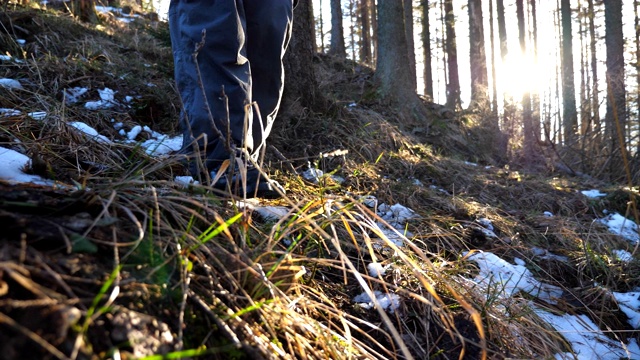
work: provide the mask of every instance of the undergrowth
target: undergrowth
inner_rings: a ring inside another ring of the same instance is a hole
[[[201,357],[227,359],[295,358],[435,358],[548,358],[568,350],[564,339],[530,309],[532,299],[525,293],[505,300],[499,284],[483,292],[470,281],[479,269],[462,254],[468,251],[488,250],[507,260],[522,259],[539,280],[562,287],[567,295],[553,311],[586,314],[621,337],[634,336],[610,295],[593,287],[594,282],[618,292],[640,287],[639,257],[625,264],[612,257],[612,249],[636,250],[592,221],[606,209],[621,209],[634,191],[618,191],[598,201],[589,201],[576,190],[604,184],[545,173],[529,173],[509,168],[472,115],[465,120],[431,103],[434,127],[406,128],[394,120],[394,110],[377,103],[369,69],[324,56],[317,58],[321,85],[332,98],[332,108],[325,113],[288,113],[274,132],[272,144],[279,152],[268,151],[266,161],[274,177],[285,185],[290,195],[266,205],[286,207],[286,214],[276,219],[261,216],[254,205],[224,200],[207,185],[181,186],[172,180],[185,172],[179,155],[151,158],[139,146],[122,143],[101,143],[76,132],[69,122],[84,121],[112,140],[122,138],[112,124],[121,121],[126,129],[145,124],[158,131],[175,133],[180,103],[173,88],[166,25],[135,22],[127,26],[105,18],[95,26],[78,23],[64,13],[29,9],[1,13],[0,47],[15,59],[0,63],[0,76],[22,80],[24,90],[0,89],[0,108],[20,109],[21,113],[0,117],[0,145],[29,155],[33,160],[28,171],[59,182],[58,188],[3,184],[0,219],[11,224],[2,238],[0,265],[0,351],[12,359],[28,351],[44,358],[113,358],[120,356],[147,358]],[[128,94],[134,103],[96,112],[64,101],[63,90],[77,85],[91,89],[87,99],[96,97],[95,90],[110,87],[121,105]],[[417,215],[401,230],[385,222],[362,196],[375,194],[379,205],[399,203],[415,210]],[[399,307],[393,311],[364,307],[353,300],[358,294],[398,295]],[[310,165],[344,178],[344,183],[327,176],[315,185],[297,175]],[[147,328],[137,337],[117,337],[124,331],[123,318]],[[536,246],[567,257],[568,262],[539,258],[533,250]],[[493,222],[495,237],[488,237],[476,220],[485,218]],[[371,274],[367,267],[373,262],[389,266],[384,274]],[[27,114],[45,110],[46,118],[40,122]],[[27,36],[28,46],[15,45],[15,36]],[[323,156],[338,149],[341,156]]]

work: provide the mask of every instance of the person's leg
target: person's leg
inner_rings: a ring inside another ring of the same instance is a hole
[[[197,169],[195,160],[189,162],[190,171],[194,175],[207,171],[215,170],[223,160],[228,159],[230,155],[226,149],[225,140],[219,138],[214,131],[206,106],[208,102],[216,128],[226,137],[227,127],[227,109],[221,95],[223,88],[228,100],[228,105],[231,139],[239,147],[247,140],[247,147],[252,148],[251,138],[247,139],[243,131],[245,114],[244,106],[251,101],[251,74],[246,52],[245,37],[245,14],[242,0],[205,1],[173,0],[170,5],[169,16],[170,29],[175,66],[175,79],[183,104],[183,114],[181,118],[181,126],[184,136],[185,151],[191,155],[195,155],[194,140],[206,135],[206,139],[199,139],[198,144],[207,169]],[[206,31],[205,42],[198,52],[197,61],[202,76],[198,76],[193,56],[197,44],[202,41],[203,30]],[[203,85],[206,95],[206,103],[199,83]]]
[[[251,68],[252,80],[252,98],[258,105],[262,120],[262,125],[258,117],[254,114],[251,135],[254,144],[253,155],[257,154],[270,132],[279,107],[283,88],[284,76],[282,60],[291,35],[293,11],[293,0],[244,0],[244,8],[246,16],[247,44],[247,54]]]

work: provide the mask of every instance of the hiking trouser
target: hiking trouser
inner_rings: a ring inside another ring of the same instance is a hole
[[[183,105],[180,122],[184,137],[183,150],[190,155],[195,155],[197,146],[208,171],[216,169],[222,161],[230,157],[225,145],[226,141],[216,135],[213,125],[220,131],[226,140],[229,127],[231,141],[238,147],[246,146],[253,157],[258,154],[271,130],[281,99],[284,79],[282,60],[291,35],[293,0],[172,0],[169,9],[169,21],[175,67],[175,80]],[[245,106],[253,102],[257,103],[260,113],[259,117]],[[192,174],[198,174],[196,161],[188,161]],[[204,32],[204,42],[197,53],[197,64],[193,56],[197,45],[203,41]]]

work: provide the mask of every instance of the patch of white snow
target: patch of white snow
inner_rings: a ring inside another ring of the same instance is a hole
[[[376,262],[372,262],[367,265],[367,269],[370,275],[374,277],[382,276],[385,275],[386,271],[389,267],[390,265],[385,266],[380,263]]]
[[[108,138],[98,133],[98,131],[93,128],[85,123],[81,122],[72,122],[68,124],[81,132],[90,138],[98,142],[107,143],[109,144],[112,143]]]
[[[640,235],[638,232],[638,225],[633,221],[617,213],[609,213],[606,217],[596,220],[599,222],[607,226],[610,232],[614,233],[621,236],[626,239],[630,242],[634,244],[640,242]]]
[[[518,292],[523,291],[550,303],[555,303],[555,299],[561,297],[563,290],[556,286],[540,282],[534,278],[533,274],[523,265],[513,265],[492,253],[478,251],[468,256],[468,260],[476,262],[481,270],[474,280],[478,285],[485,289],[484,294],[494,294],[502,298],[507,298],[512,296]]]
[[[400,304],[400,297],[395,294],[384,294],[377,290],[373,292],[375,297],[380,307],[384,310],[387,310],[391,313],[393,313],[399,308]],[[370,296],[365,292],[364,292],[356,297],[352,300],[362,307],[368,309],[374,308],[374,303]]]
[[[29,166],[31,159],[27,156],[11,149],[0,147],[0,179],[10,182],[17,183],[34,183],[44,185],[53,185],[53,182],[43,179],[39,176],[35,175],[27,174],[22,170]]]
[[[598,190],[596,189],[592,189],[594,190],[585,190],[581,191],[582,194],[589,198],[596,198],[603,197],[607,195],[606,193],[602,193]]]
[[[13,90],[22,90],[23,88],[21,84],[18,80],[6,78],[0,78],[0,87],[2,87]]]

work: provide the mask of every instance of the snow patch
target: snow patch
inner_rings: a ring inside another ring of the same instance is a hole
[[[609,214],[603,218],[596,220],[599,222],[607,226],[609,231],[620,236],[624,238],[633,244],[640,242],[640,235],[638,232],[638,225],[633,221],[617,213]]]
[[[467,260],[476,262],[481,270],[474,280],[484,291],[483,292],[489,296],[493,294],[503,298],[511,297],[519,291],[523,291],[533,296],[535,296],[551,304],[555,303],[555,299],[560,298],[563,292],[562,289],[556,286],[540,282],[534,278],[533,274],[523,265],[513,265],[492,253],[478,251],[468,256]],[[462,254],[467,255],[468,251]]]
[[[80,99],[82,96],[88,92],[88,89],[83,87],[73,87],[75,88],[64,89],[63,92],[65,103],[68,105],[76,104]]]
[[[43,179],[39,176],[35,175],[27,174],[22,170],[29,167],[31,160],[29,157],[14,150],[2,147],[0,147],[0,179],[14,183],[32,183],[44,185],[54,185],[53,182]]]
[[[0,87],[3,87],[7,89],[14,90],[22,90],[23,88],[21,84],[18,80],[6,78],[0,78]]]
[[[624,262],[629,262],[633,260],[633,255],[629,252],[625,250],[613,250],[612,252],[615,257],[616,258],[621,261]]]
[[[390,266],[391,265],[384,266],[380,263],[376,262],[372,262],[367,265],[367,269],[370,275],[374,277],[382,276],[385,275],[386,271]]]
[[[113,143],[108,138],[98,133],[98,131],[93,128],[85,123],[81,122],[72,122],[68,124],[78,130],[85,135],[97,142],[100,142],[109,144]]]
[[[382,309],[393,313],[399,308],[400,304],[400,297],[395,294],[384,294],[377,290],[374,293],[375,298]],[[374,308],[375,305],[368,293],[364,292],[356,297],[354,297],[353,301],[363,308],[368,309]]]
[[[95,101],[89,101],[85,103],[85,108],[92,110],[101,110],[111,108],[118,103],[114,100],[115,91],[109,88],[105,88],[98,91],[101,100]]]
[[[534,311],[540,318],[548,323],[556,329],[570,344],[575,355],[567,353],[565,354],[556,354],[556,359],[577,359],[609,360],[630,359],[640,359],[640,350],[637,343],[634,339],[623,348],[623,344],[607,337],[589,317],[585,315],[568,315],[570,314],[556,315],[551,313],[536,306],[533,306]]]
[[[585,190],[581,191],[582,194],[589,198],[596,198],[603,197],[607,195],[606,193],[602,193],[598,190],[596,189],[592,189],[594,190]]]

